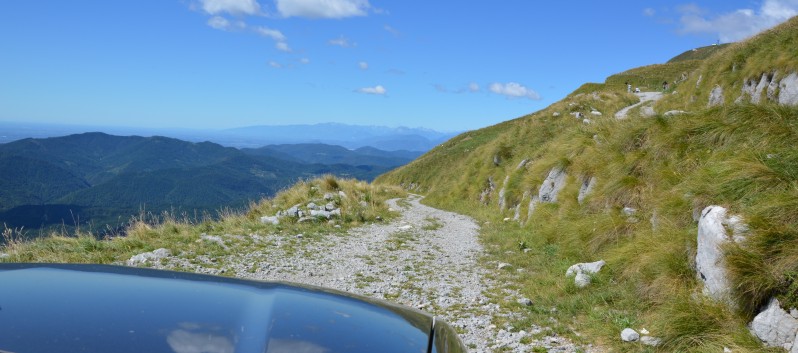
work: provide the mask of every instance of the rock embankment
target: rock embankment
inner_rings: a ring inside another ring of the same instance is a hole
[[[326,235],[280,234],[223,235],[230,243],[250,244],[240,251],[230,251],[228,255],[214,258],[174,255],[148,264],[155,267],[186,269],[192,271],[263,280],[279,280],[321,286],[386,300],[421,309],[443,318],[456,328],[470,352],[512,351],[523,352],[544,349],[549,352],[591,352],[591,347],[579,347],[541,324],[528,324],[516,327],[496,323],[524,317],[524,312],[535,306],[534,302],[489,277],[490,271],[496,271],[497,263],[483,264],[484,250],[478,239],[479,226],[471,218],[421,205],[417,195],[405,200],[390,200],[389,206],[402,215],[390,223],[377,223],[354,229],[345,234],[335,233]]]

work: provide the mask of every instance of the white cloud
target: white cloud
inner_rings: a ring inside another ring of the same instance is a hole
[[[275,44],[275,48],[281,51],[286,52],[290,52],[292,51],[290,47],[284,42],[276,42]]]
[[[367,87],[358,89],[357,92],[367,94],[382,95],[386,95],[387,91],[383,86],[379,85],[378,85],[374,87]]]
[[[399,36],[400,34],[400,32],[394,28],[388,25],[384,25],[384,27],[383,28],[388,32],[396,36]]]
[[[265,27],[256,27],[255,30],[257,33],[265,37],[267,37],[279,42],[285,41],[287,39],[286,38],[283,33],[277,30],[272,29]]]
[[[336,39],[332,39],[328,41],[328,44],[333,45],[344,47],[352,47],[356,46],[356,43],[351,42],[346,38],[342,36]]]
[[[643,15],[650,17],[654,16],[656,14],[656,10],[655,10],[652,8],[645,8],[643,11]]]
[[[269,66],[270,66],[274,68],[282,68],[283,66],[283,65],[277,62],[273,61],[270,61],[268,62]]]
[[[367,70],[369,67],[368,63],[366,62],[359,62],[358,65],[361,70]]]
[[[494,93],[498,94],[503,95],[509,98],[526,98],[534,100],[540,100],[541,98],[539,94],[535,91],[524,86],[518,83],[510,82],[505,84],[499,83],[493,83],[489,86],[489,90]]]
[[[681,16],[679,32],[684,34],[703,33],[717,35],[719,40],[723,42],[730,42],[742,40],[781,23],[798,14],[798,0],[765,0],[759,9],[740,9],[710,18],[706,16],[703,10],[694,5],[680,7]]]
[[[283,17],[329,18],[336,19],[359,16],[366,16],[368,11],[371,7],[368,0],[276,0],[277,9]]]
[[[230,26],[230,22],[226,19],[224,17],[218,16],[212,16],[207,22],[207,24],[211,27],[215,29],[222,30],[227,30]]]
[[[476,83],[473,83],[473,82],[468,85],[468,90],[471,92],[477,92],[480,90],[480,86]]]
[[[306,58],[303,58],[299,59],[299,61],[301,64],[308,64],[310,63],[310,59]]]
[[[254,15],[260,13],[260,4],[255,0],[200,0],[202,9],[209,14],[214,15],[222,13],[228,13],[236,15],[246,14],[247,15]]]

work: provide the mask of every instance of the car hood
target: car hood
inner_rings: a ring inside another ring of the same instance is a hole
[[[321,288],[270,282],[262,282],[168,271],[98,265],[0,264],[0,352],[108,352],[221,353],[246,352],[268,353],[399,352],[460,352],[462,345],[448,326],[419,311],[385,302]]]

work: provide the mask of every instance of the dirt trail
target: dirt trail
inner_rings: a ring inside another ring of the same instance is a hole
[[[622,109],[615,114],[615,119],[626,119],[627,115],[630,110],[643,104],[650,101],[657,101],[663,97],[663,93],[659,92],[642,92],[634,94],[640,97],[640,102],[634,104],[626,107]]]
[[[237,277],[265,280],[279,280],[321,286],[387,300],[421,309],[443,318],[457,330],[470,352],[530,352],[538,347],[550,352],[591,352],[591,347],[578,347],[544,326],[532,325],[525,327],[496,326],[494,319],[522,317],[532,303],[518,303],[524,299],[516,292],[491,279],[489,271],[497,271],[497,263],[481,263],[485,253],[479,239],[479,225],[470,217],[421,205],[421,196],[413,195],[406,199],[389,201],[389,206],[402,215],[391,222],[372,224],[350,230],[347,234],[336,234],[309,236],[296,234],[249,235],[256,247],[217,259],[207,259],[223,266],[204,266],[190,269],[197,272],[232,274]],[[179,258],[172,258],[165,262],[166,266],[196,267],[197,260],[189,262]],[[243,236],[225,235],[234,238],[246,238]]]

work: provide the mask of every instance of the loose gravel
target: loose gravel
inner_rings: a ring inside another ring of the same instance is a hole
[[[346,234],[332,234],[323,236],[296,234],[248,235],[219,235],[225,247],[243,240],[253,245],[252,251],[238,252],[219,258],[200,256],[189,259],[183,254],[168,257],[152,266],[162,268],[180,268],[202,273],[221,274],[250,279],[293,282],[325,287],[386,300],[424,310],[444,319],[457,330],[470,352],[554,352],[597,352],[592,346],[577,346],[544,326],[532,325],[525,327],[497,326],[494,322],[502,318],[520,318],[533,302],[490,278],[490,271],[497,271],[497,263],[481,262],[486,254],[478,239],[479,225],[470,217],[433,208],[420,204],[420,196],[413,195],[403,200],[389,200],[389,207],[402,215],[392,222],[371,224],[351,230]]]

